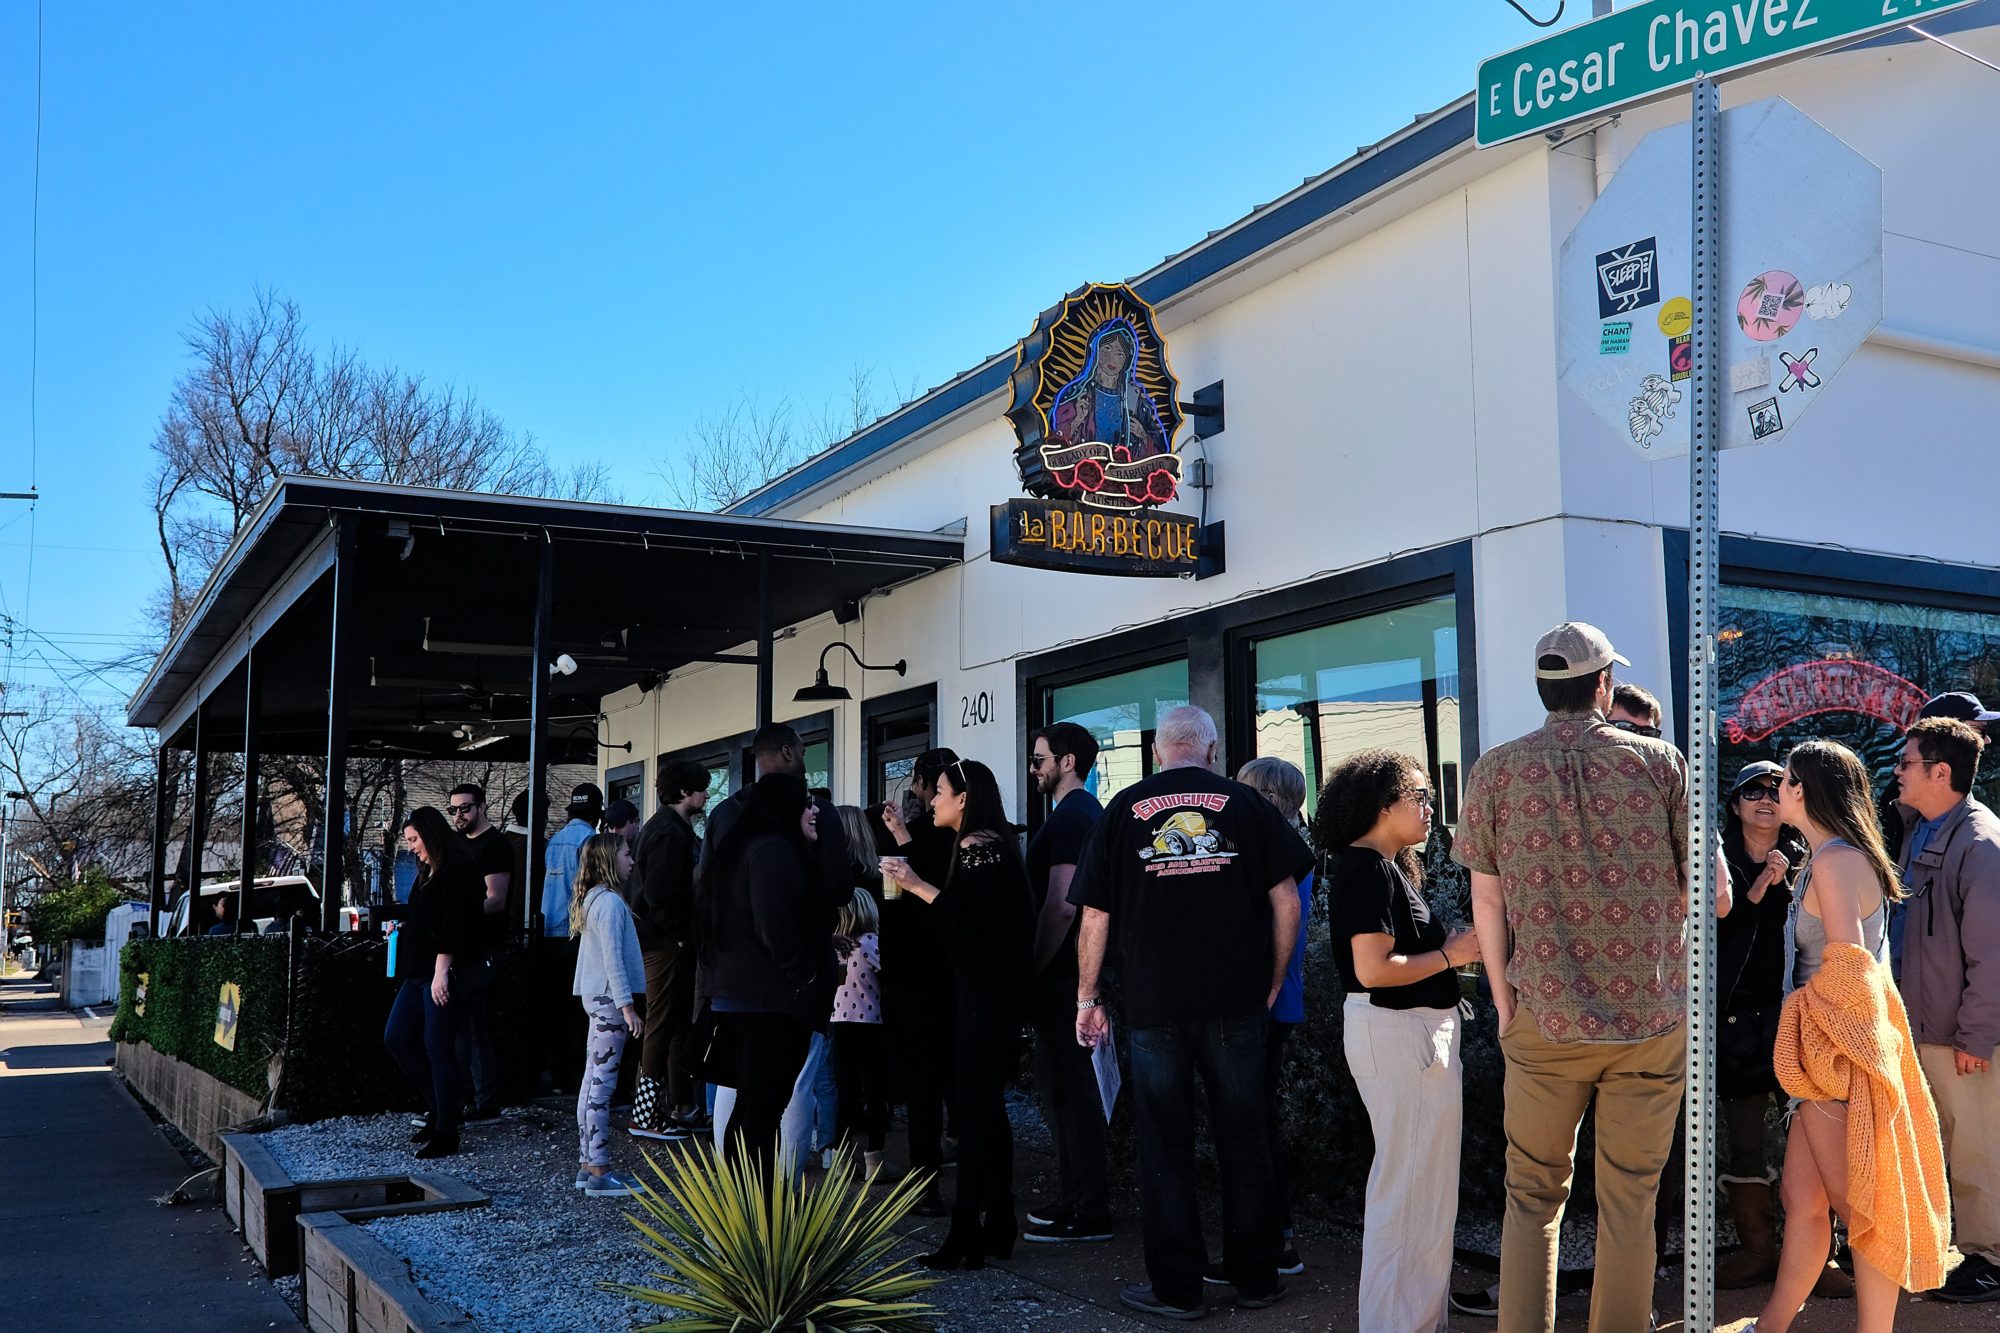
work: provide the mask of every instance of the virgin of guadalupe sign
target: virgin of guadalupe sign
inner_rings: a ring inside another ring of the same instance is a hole
[[[1183,420],[1175,379],[1150,306],[1125,285],[1088,284],[1040,316],[1031,334],[1018,345],[1007,415],[1017,434],[1016,463],[1026,492],[1037,497],[1072,500],[1095,509],[1124,512],[1162,504],[1175,499],[1182,471],[1174,440]]]

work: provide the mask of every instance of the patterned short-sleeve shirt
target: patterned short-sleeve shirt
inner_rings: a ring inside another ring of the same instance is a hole
[[[1666,1033],[1683,1021],[1685,1004],[1685,904],[1682,873],[1687,840],[1687,776],[1685,762],[1673,745],[1618,729],[1594,712],[1550,715],[1542,728],[1485,752],[1470,773],[1453,858],[1469,870],[1499,877],[1512,942],[1507,979],[1549,1042],[1634,1042]]]

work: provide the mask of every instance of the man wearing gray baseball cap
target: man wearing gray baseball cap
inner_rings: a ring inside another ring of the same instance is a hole
[[[1475,925],[1498,1016],[1505,1064],[1506,1201],[1498,1301],[1501,1333],[1529,1333],[1553,1328],[1559,1224],[1573,1176],[1575,1144],[1582,1115],[1595,1097],[1597,1122],[1597,1246],[1590,1326],[1594,1331],[1648,1327],[1656,1259],[1654,1217],[1660,1173],[1668,1160],[1684,1079],[1687,766],[1671,743],[1609,725],[1614,665],[1631,665],[1595,625],[1566,621],[1545,633],[1535,645],[1535,685],[1549,715],[1543,727],[1484,752],[1469,776],[1453,858],[1471,872]]]

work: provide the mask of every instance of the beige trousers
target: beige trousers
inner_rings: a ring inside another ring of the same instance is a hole
[[[1553,1328],[1560,1224],[1572,1184],[1576,1143],[1583,1115],[1595,1095],[1597,1232],[1589,1333],[1638,1333],[1649,1327],[1657,1259],[1654,1224],[1659,1179],[1669,1155],[1684,1084],[1685,1036],[1680,1026],[1655,1038],[1629,1043],[1552,1043],[1543,1038],[1532,1015],[1521,1005],[1500,1037],[1505,1061],[1506,1208],[1502,1240],[1498,1333],[1548,1333]]]
[[[1343,1009],[1345,1054],[1370,1120],[1375,1146],[1366,1189],[1358,1327],[1371,1333],[1441,1333],[1448,1328],[1448,1304],[1458,1192],[1463,1101],[1458,1009],[1391,1010],[1374,1007],[1365,994],[1350,994]]]
[[[1987,1053],[1988,1067],[1984,1073],[1957,1075],[1953,1047],[1927,1044],[1918,1046],[1918,1056],[1936,1106],[1946,1154],[1954,1241],[1961,1252],[2000,1264],[2000,1069],[1995,1066],[2000,1050]]]

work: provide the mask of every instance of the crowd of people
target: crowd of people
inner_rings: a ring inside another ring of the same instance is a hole
[[[1595,1114],[1596,1252],[1589,1327],[1598,1333],[1648,1328],[1685,1081],[1688,916],[1717,916],[1721,1174],[1739,1243],[1716,1270],[1723,1287],[1772,1284],[1757,1330],[1783,1333],[1810,1295],[1855,1297],[1859,1328],[1889,1329],[1903,1290],[1974,1302],[2000,1296],[2000,819],[1971,794],[1992,714],[1967,694],[1940,695],[1906,735],[1887,831],[1864,763],[1840,744],[1814,740],[1730,774],[1710,900],[1689,899],[1687,768],[1650,693],[1613,677],[1626,660],[1594,626],[1569,621],[1537,643],[1533,678],[1546,723],[1484,753],[1468,776],[1451,857],[1470,875],[1472,927],[1455,930],[1434,916],[1422,888],[1438,798],[1423,759],[1379,748],[1347,757],[1328,774],[1308,827],[1304,775],[1274,757],[1219,775],[1214,720],[1191,705],[1160,714],[1148,773],[1102,805],[1092,791],[1099,744],[1085,728],[1061,721],[1032,733],[1028,776],[1049,811],[1023,847],[991,769],[942,749],[916,760],[908,806],[838,807],[807,783],[801,738],[781,723],[755,733],[753,782],[712,808],[706,768],[663,761],[652,818],[581,783],[547,848],[540,917],[550,1082],[577,1088],[580,1190],[615,1197],[637,1186],[612,1164],[620,1070],[636,1062],[630,1135],[663,1142],[704,1136],[765,1174],[801,1172],[847,1144],[875,1183],[901,1174],[885,1156],[893,1100],[906,1108],[908,1166],[928,1180],[915,1210],[951,1220],[927,1266],[973,1269],[1026,1243],[1101,1243],[1114,1235],[1107,1132],[1116,1048],[1126,1052],[1146,1278],[1120,1293],[1128,1307],[1175,1319],[1200,1318],[1224,1289],[1245,1309],[1273,1304],[1303,1266],[1291,1224],[1280,1094],[1288,1039],[1304,1016],[1304,926],[1322,897],[1342,993],[1343,1049],[1376,1145],[1365,1191],[1360,1326],[1385,1333],[1443,1330],[1453,1312],[1497,1317],[1502,1333],[1553,1328],[1559,1235],[1585,1112]],[[493,1114],[498,1081],[486,1008],[491,956],[518,901],[525,838],[492,829],[476,786],[410,815],[403,836],[423,868],[390,951],[398,990],[384,1039],[430,1110],[415,1134],[426,1158],[456,1151],[463,1120]],[[1499,1283],[1483,1292],[1450,1291],[1464,1093],[1460,1046],[1478,994],[1489,998],[1504,1060],[1505,1208]],[[1005,1095],[1027,1034],[1056,1157],[1055,1193],[1018,1209]],[[1197,1079],[1220,1175],[1221,1257],[1204,1240],[1196,1176]],[[1764,1147],[1775,1101],[1787,1117],[1782,1165]]]

